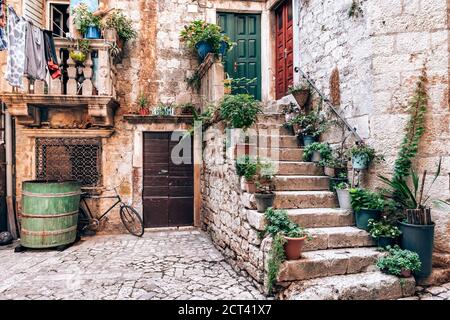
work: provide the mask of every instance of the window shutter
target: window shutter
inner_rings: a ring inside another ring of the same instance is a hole
[[[44,0],[24,0],[23,13],[24,17],[35,24],[36,26],[43,27],[44,15]]]

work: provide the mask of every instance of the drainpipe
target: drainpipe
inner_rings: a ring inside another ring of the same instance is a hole
[[[10,232],[14,239],[17,239],[18,235],[17,231],[14,206],[13,177],[13,149],[12,122],[12,118],[8,111],[3,103],[3,108],[5,116],[5,147],[6,169],[6,199],[7,205],[8,227]]]

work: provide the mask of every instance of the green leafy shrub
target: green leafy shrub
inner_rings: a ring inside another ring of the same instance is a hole
[[[362,209],[383,210],[386,204],[384,198],[377,192],[372,191],[359,188],[351,188],[349,191],[351,198],[351,204],[354,211],[357,212]]]
[[[350,187],[349,183],[345,182],[342,182],[338,183],[335,187],[335,189],[346,190],[350,188]]]
[[[236,161],[235,166],[237,175],[241,177],[243,176],[248,181],[252,181],[255,176],[256,176],[258,168],[258,164],[257,160],[252,157],[251,157],[247,155],[239,157]]]
[[[398,227],[394,225],[388,221],[384,220],[376,221],[372,219],[371,218],[368,222],[368,230],[370,234],[373,238],[386,237],[393,238],[397,238],[401,233],[401,232]]]
[[[316,142],[309,145],[304,148],[304,150],[303,157],[305,161],[310,161],[311,157],[312,157],[314,152],[316,151],[320,153],[322,159],[320,160],[319,165],[320,165],[324,166],[331,157],[332,155],[332,150],[329,144],[327,143],[322,143]]]
[[[105,27],[109,29],[115,29],[120,39],[125,42],[129,40],[133,39],[137,37],[137,31],[133,28],[133,24],[131,19],[124,14],[121,10],[115,10],[107,17],[105,23]]]
[[[271,292],[274,284],[276,281],[280,266],[286,258],[285,253],[284,246],[286,242],[285,238],[281,234],[276,234],[273,239],[271,248],[269,252],[268,269],[268,289],[267,287],[268,292]]]
[[[261,112],[260,104],[253,96],[246,94],[239,94],[235,95],[225,95],[220,104],[220,112],[221,118],[232,128],[241,128],[245,130],[251,126],[255,123],[257,118],[257,114]]]
[[[298,125],[300,128],[299,134],[303,135],[307,135],[316,137],[320,135],[321,133],[325,132],[328,127],[325,117],[321,114],[319,110],[313,110],[306,114],[301,113],[291,119],[287,124],[290,125]]]
[[[265,234],[269,234],[273,236],[280,234],[284,235],[288,237],[298,237],[298,238],[306,236],[309,238],[309,234],[306,230],[290,220],[286,210],[276,210],[272,208],[268,208],[265,214],[265,218],[267,222],[265,230]]]
[[[403,250],[396,246],[393,248],[388,247],[388,255],[378,259],[376,264],[379,269],[384,272],[390,274],[398,276],[401,275],[402,271],[406,271],[409,270],[413,272],[420,271],[421,267],[421,262],[417,253],[407,250]]]

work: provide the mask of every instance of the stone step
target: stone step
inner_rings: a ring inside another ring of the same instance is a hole
[[[259,147],[266,148],[298,148],[297,136],[281,135],[270,135],[272,136],[264,135],[259,135],[258,138],[257,142]]]
[[[415,294],[415,282],[413,277],[405,279],[401,279],[395,276],[389,275],[378,272],[368,272],[355,274],[334,276],[316,279],[294,282],[277,297],[283,300],[382,300],[397,299],[411,296]]]
[[[307,209],[291,209],[287,210],[290,220],[302,226],[307,228],[326,227],[338,227],[353,226],[355,222],[354,221],[354,214],[349,210],[342,209],[338,208],[309,208]]]
[[[288,128],[283,125],[285,124],[273,123],[269,123],[259,122],[254,125],[250,128],[257,130],[259,133],[267,135],[289,135],[293,136],[294,134],[291,128]]]
[[[298,175],[319,176],[324,176],[324,169],[316,164],[311,162],[293,161],[279,161],[278,166],[279,164],[279,169],[276,175]]]
[[[291,221],[297,223],[303,227],[308,228],[344,227],[350,226],[354,226],[354,214],[349,210],[334,208],[309,208],[307,209],[288,209],[286,210]],[[246,212],[249,224],[254,228],[260,231],[264,230],[265,224],[264,213],[260,213],[255,210],[249,209]]]
[[[351,274],[374,270],[376,269],[375,265],[377,258],[384,254],[373,248],[346,248],[342,249],[334,249],[302,252],[302,259],[286,261],[282,263],[278,276],[278,282],[304,280],[332,276],[336,275]]]
[[[355,227],[348,226],[346,227],[316,228],[308,229],[312,239],[305,244],[304,250],[307,251],[321,250],[354,247],[367,247],[374,246],[375,243],[367,231],[362,230]]]
[[[275,190],[282,191],[325,191],[329,190],[329,177],[325,176],[298,176],[290,175],[286,176],[276,175],[273,180],[275,186]]]
[[[258,114],[257,117],[257,123],[274,124],[284,124],[285,122],[285,115],[281,113],[265,113],[263,114]]]
[[[311,208],[318,208],[331,207],[331,208],[336,206],[336,197],[334,193],[329,191],[275,191],[274,208],[279,209]]]

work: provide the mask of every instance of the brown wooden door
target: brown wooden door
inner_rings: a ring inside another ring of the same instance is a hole
[[[193,166],[192,162],[179,164],[179,160],[185,155],[181,154],[176,154],[172,156],[172,151],[177,145],[179,141],[171,141],[172,132],[144,132],[143,201],[144,223],[145,227],[161,227],[188,226],[193,224]]]
[[[293,84],[293,28],[293,19],[292,2],[291,0],[287,0],[278,7],[275,12],[276,16],[276,98],[279,99],[283,97],[287,92],[288,88]]]

